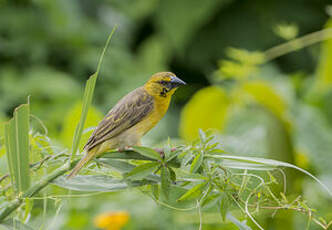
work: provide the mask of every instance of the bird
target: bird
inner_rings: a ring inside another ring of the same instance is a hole
[[[83,148],[84,155],[67,177],[69,179],[76,175],[89,161],[107,151],[113,149],[124,150],[131,146],[141,146],[141,138],[157,124],[163,117],[168,110],[172,95],[173,95],[177,88],[187,84],[171,72],[159,72],[152,75],[144,85],[132,91],[122,98],[117,103],[106,115],[93,132]]]

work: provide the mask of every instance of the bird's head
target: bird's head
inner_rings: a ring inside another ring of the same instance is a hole
[[[177,77],[174,73],[168,72],[158,72],[152,76],[144,86],[145,90],[151,95],[157,97],[168,97],[172,95],[179,86],[183,85],[187,84],[186,83]]]

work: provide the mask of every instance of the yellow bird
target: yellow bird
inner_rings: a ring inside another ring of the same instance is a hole
[[[143,86],[136,89],[125,96],[113,107],[99,124],[92,134],[88,141],[84,147],[85,155],[78,163],[69,175],[68,178],[75,176],[83,166],[93,158],[111,149],[124,149],[130,146],[141,145],[140,139],[160,121],[167,111],[170,103],[171,97],[179,86],[187,84],[170,72],[160,72],[153,75]]]

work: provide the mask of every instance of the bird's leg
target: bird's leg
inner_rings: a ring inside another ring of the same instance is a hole
[[[124,152],[132,150],[134,150],[130,147],[132,146],[124,146],[126,147],[117,148],[116,151],[119,152]],[[154,150],[159,153],[162,158],[164,158],[165,157],[165,153],[163,149],[161,148],[155,148]],[[173,152],[177,150],[176,148],[171,148],[171,152]]]
[[[164,158],[165,156],[164,150],[161,148],[155,148],[154,150],[160,154],[161,158]]]
[[[124,152],[132,150],[133,149],[129,146],[124,146],[126,147],[117,148],[116,151],[120,152]]]
[[[165,153],[163,149],[161,148],[155,148],[154,150],[159,153],[162,158],[166,157],[165,156]],[[175,147],[173,148],[171,148],[171,152],[173,152],[177,150]]]
[[[139,141],[135,144],[130,146],[126,146],[122,147],[116,149],[116,151],[120,152],[131,151],[133,150],[132,146],[141,146],[141,142]]]

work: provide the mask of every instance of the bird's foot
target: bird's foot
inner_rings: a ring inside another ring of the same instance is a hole
[[[124,152],[132,150],[133,149],[129,146],[124,146],[126,147],[117,148],[116,151],[120,152]]]
[[[160,154],[161,158],[164,158],[165,156],[164,150],[161,148],[155,148],[154,150]]]
[[[164,149],[160,148],[155,148],[154,150],[159,153],[162,158],[166,157],[165,156],[165,154]],[[171,148],[171,152],[173,152],[177,150],[176,148]]]

